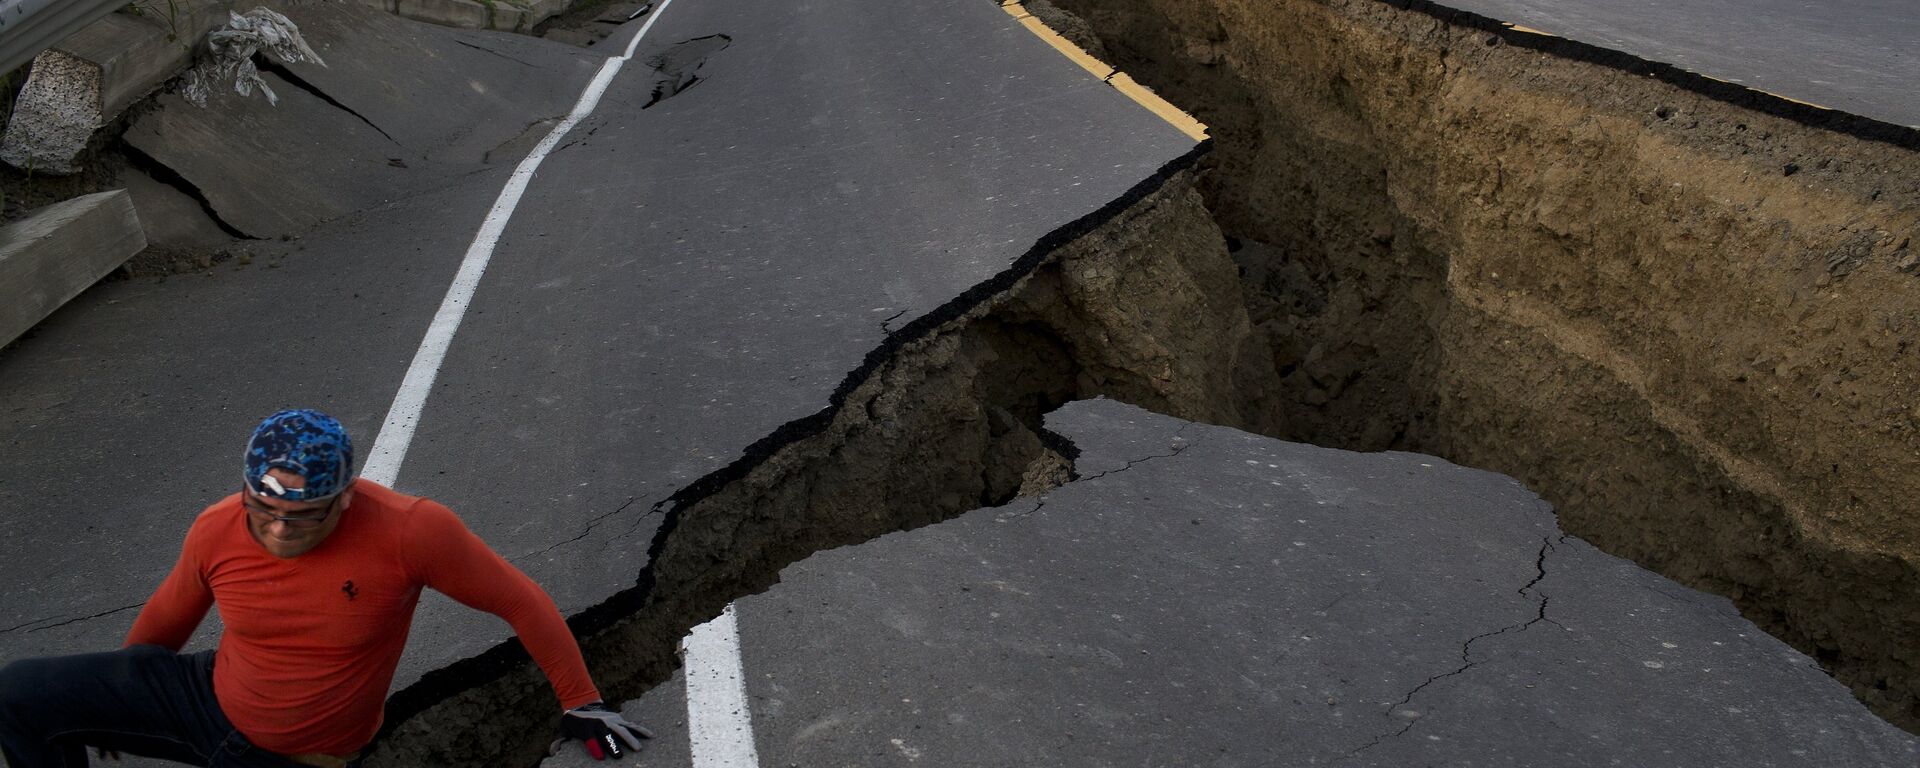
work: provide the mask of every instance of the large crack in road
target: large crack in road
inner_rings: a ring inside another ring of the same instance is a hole
[[[1732,597],[1756,623],[1816,658],[1878,713],[1911,730],[1920,724],[1920,606],[1920,526],[1907,511],[1920,486],[1920,413],[1909,397],[1920,383],[1920,257],[1920,130],[1785,99],[1711,77],[1432,3],[1370,0],[1065,0],[1058,4],[1083,17],[1119,66],[1207,123],[1218,145],[1199,186],[1244,272],[1247,305],[1282,379],[1266,424],[1237,423],[1279,437],[1356,450],[1410,449],[1516,476],[1554,503],[1568,531],[1687,584]]]
[[[668,677],[677,664],[673,649],[690,628],[716,616],[727,603],[773,585],[781,568],[820,550],[854,544],[1044,490],[1067,479],[1071,449],[1041,427],[1041,416],[1070,400],[1106,395],[1176,412],[1221,418],[1223,408],[1256,398],[1265,384],[1259,371],[1237,370],[1251,329],[1233,292],[1235,273],[1219,233],[1201,207],[1190,168],[1204,154],[1204,146],[1167,167],[1119,200],[1045,237],[1007,271],[896,331],[841,386],[829,410],[783,427],[747,449],[739,460],[673,494],[639,585],[575,615],[570,622],[595,664],[596,680],[611,699],[629,699]],[[550,716],[542,679],[530,671],[518,646],[509,644],[429,675],[389,703],[390,730],[374,760],[381,765],[491,761],[529,765],[545,753],[544,727],[498,728],[501,722],[544,723]],[[476,711],[492,712],[484,729],[467,718]]]
[[[1294,3],[1283,13],[1201,3],[1075,0],[1121,65],[1202,116],[1220,137],[1216,155],[1195,151],[1103,209],[1044,238],[1006,272],[900,327],[881,319],[883,342],[836,390],[826,411],[785,425],[644,514],[665,516],[638,584],[572,618],[609,698],[630,698],[670,675],[677,641],[737,597],[766,589],[784,566],[810,554],[1027,496],[1067,478],[1072,449],[1042,427],[1041,416],[1067,401],[1104,395],[1186,419],[1344,447],[1418,449],[1519,476],[1556,503],[1569,530],[1680,579],[1734,596],[1758,623],[1818,657],[1878,711],[1911,729],[1920,710],[1914,651],[1898,642],[1916,622],[1913,530],[1894,516],[1920,474],[1883,471],[1912,466],[1919,415],[1882,402],[1914,379],[1908,343],[1920,324],[1908,231],[1920,234],[1913,135],[1849,116],[1813,113],[1697,82],[1621,83],[1619,67],[1454,17],[1372,3]],[[515,643],[431,673],[393,698],[385,741],[371,764],[532,764],[545,749],[551,699]],[[1474,644],[1551,621],[1539,585],[1555,545],[1545,541],[1525,596],[1538,599],[1534,617],[1464,640],[1458,665],[1409,690],[1388,716],[1435,684],[1475,668]],[[1290,18],[1330,45],[1278,52],[1231,30],[1262,29],[1263,18]],[[1763,254],[1775,274],[1708,258],[1722,250]],[[714,46],[662,76],[683,91]],[[576,542],[638,502],[635,497],[588,522]],[[306,89],[385,135],[370,119],[309,85]],[[1538,68],[1515,61],[1542,50],[1562,57]],[[1417,719],[1355,751],[1405,733]]]
[[[888,340],[842,387],[829,411],[769,435],[733,464],[674,494],[640,585],[574,618],[594,657],[621,661],[599,672],[613,696],[630,696],[668,676],[677,639],[737,597],[765,589],[784,565],[814,552],[1008,501],[1043,467],[1064,465],[1038,418],[1067,400],[1104,394],[1178,416],[1347,448],[1412,448],[1509,472],[1544,490],[1574,532],[1685,581],[1733,595],[1761,625],[1815,654],[1882,714],[1911,726],[1910,658],[1862,614],[1913,621],[1895,605],[1832,604],[1830,594],[1863,583],[1892,600],[1913,569],[1848,551],[1846,523],[1808,526],[1813,500],[1781,479],[1803,473],[1823,487],[1849,487],[1856,508],[1891,502],[1808,468],[1828,448],[1807,440],[1786,455],[1757,435],[1737,438],[1679,427],[1756,409],[1755,398],[1703,382],[1639,351],[1652,343],[1694,345],[1717,364],[1733,346],[1730,380],[1783,379],[1840,344],[1766,338],[1729,345],[1697,331],[1650,333],[1646,322],[1626,324],[1638,337],[1591,331],[1585,316],[1657,317],[1659,300],[1697,310],[1725,273],[1697,279],[1653,263],[1652,291],[1514,261],[1532,252],[1634,259],[1647,238],[1613,242],[1572,212],[1595,206],[1621,231],[1674,231],[1661,245],[1709,252],[1784,234],[1793,244],[1758,248],[1777,260],[1802,251],[1827,276],[1783,270],[1830,295],[1809,308],[1802,285],[1775,282],[1789,327],[1879,326],[1904,339],[1919,319],[1911,287],[1895,282],[1844,295],[1835,281],[1901,264],[1917,191],[1891,170],[1913,167],[1910,135],[1873,121],[1802,108],[1574,44],[1540,40],[1436,7],[1409,12],[1368,3],[1298,9],[1338,46],[1289,65],[1332,89],[1274,78],[1268,49],[1240,49],[1226,10],[1174,3],[1110,7],[1065,3],[1088,12],[1118,61],[1211,123],[1222,149],[1203,163],[1205,204],[1147,225],[1133,256],[1162,270],[1191,254],[1230,249],[1238,279],[1205,281],[1145,308],[1125,269],[1061,270],[1075,259],[1061,236],[1040,244],[1017,269],[899,330],[881,321]],[[538,720],[540,681],[499,648],[397,695],[386,761],[458,761],[495,753],[537,758],[540,732],[475,741],[457,724],[467,712],[519,702]],[[1611,161],[1650,132],[1661,138],[1642,163],[1678,161],[1712,169],[1694,175],[1755,192],[1726,213],[1698,213],[1724,187],[1666,181],[1643,164],[1576,173],[1632,179],[1622,190],[1575,182],[1568,169]],[[1501,133],[1473,105],[1494,101],[1558,115],[1488,163],[1459,162]],[[1889,382],[1911,374],[1889,346],[1865,343],[1848,381]],[[1387,716],[1433,684],[1472,670],[1474,643],[1548,622],[1545,594],[1533,617],[1464,641],[1459,665],[1412,690]],[[1463,229],[1519,207],[1529,226],[1519,244],[1497,244]],[[1553,52],[1553,85],[1515,90],[1516,55]],[[1158,190],[1075,243],[1090,249],[1164,198]],[[1162,333],[1208,313],[1236,318],[1212,335]],[[1874,458],[1896,464],[1912,432],[1896,424]],[[1606,84],[1569,111],[1555,86]],[[1598,288],[1575,316],[1541,303]],[[1438,98],[1463,116],[1394,112]],[[1898,308],[1867,323],[1846,318],[1890,297]],[[1829,130],[1843,134],[1822,160],[1801,160]],[[1565,425],[1569,403],[1604,403],[1604,410]],[[1418,151],[1438,132],[1454,147],[1438,159]],[[1773,396],[1760,411],[1804,408],[1807,400]],[[1837,434],[1856,433],[1844,411],[1821,423]],[[1766,203],[1784,194],[1814,214],[1794,214]],[[1617,82],[1621,72],[1653,73],[1663,85]],[[1484,213],[1448,212],[1463,193]],[[1439,27],[1409,25],[1407,13],[1443,20]],[[1404,734],[1415,719],[1355,750]],[[1679,500],[1685,523],[1660,519]],[[1842,190],[1811,191],[1807,174]],[[1613,456],[1611,468],[1572,458]],[[1433,180],[1416,195],[1406,180]],[[1244,312],[1218,301],[1244,297]]]
[[[855,542],[1057,485],[1070,473],[1071,448],[1039,427],[1041,415],[1072,398],[1108,393],[1199,418],[1234,418],[1240,384],[1261,378],[1241,369],[1250,331],[1220,234],[1200,207],[1187,171],[1204,150],[1193,151],[1106,205],[1034,242],[1009,268],[984,282],[967,270],[888,281],[883,308],[855,317],[880,343],[833,393],[826,410],[769,432],[729,464],[667,498],[629,489],[574,518],[536,546],[502,548],[533,569],[553,566],[550,553],[627,547],[663,516],[641,584],[583,610],[581,590],[561,596],[609,698],[629,697],[670,669],[674,643],[731,597],[770,582],[781,566],[823,547]],[[509,120],[486,121],[442,104],[410,105],[390,98],[400,87],[367,75],[405,52],[380,44],[409,34],[386,18],[320,5],[312,21],[332,34],[331,69],[289,67],[280,108],[219,94],[213,112],[184,106],[170,97],[140,116],[128,141],[237,233],[305,241],[325,250],[343,233],[364,233],[369,251],[406,261],[405,248],[433,245],[436,220],[398,240],[379,218],[409,213],[404,197],[453,196],[490,169],[466,163],[508,153],[539,126],[510,135],[560,97],[543,88],[540,103],[513,103]],[[389,700],[389,735],[375,759],[386,764],[492,764],[530,762],[543,751],[553,715],[550,695],[513,641],[493,646],[469,636],[416,668],[471,657],[425,673]],[[1089,207],[1151,170],[1153,159],[1124,158],[1125,166],[1102,160],[1097,178],[1068,163],[1047,172],[1065,177],[1046,209],[1030,208],[989,227],[965,227],[931,250],[912,232],[909,260],[979,268],[1020,254],[1020,242]],[[686,87],[732,57],[708,61],[727,39],[708,36],[671,50],[685,56],[648,59],[678,97],[649,104],[660,121],[716,92],[710,85],[688,97]],[[469,57],[452,91],[480,106],[531,76],[456,38],[434,43],[447,58]],[[871,136],[840,134],[831,148],[810,147],[806,158],[898,151],[917,127]],[[624,126],[602,122],[582,136],[584,152],[604,152]],[[445,85],[444,72],[425,67],[393,74],[414,88]],[[429,604],[413,638],[445,628]],[[1005,190],[975,167],[961,176],[997,195]],[[305,267],[353,275],[354,266],[314,258]],[[1191,145],[1174,130],[1165,129],[1166,158]],[[572,53],[532,52],[565,67],[579,65]],[[1051,49],[1036,45],[1021,55],[1058,64]],[[293,141],[320,123],[329,142]],[[1022,109],[1045,116],[1063,105],[1025,103]],[[930,57],[918,46],[901,56],[918,66]],[[1012,115],[989,113],[984,125],[1004,128]],[[963,199],[958,211],[997,208]],[[1119,100],[1091,83],[1081,93]],[[617,551],[600,559],[615,563],[638,553]],[[277,385],[249,391],[296,396]],[[288,189],[316,194],[306,205]],[[762,176],[781,169],[748,165]],[[844,289],[817,298],[845,300]],[[927,192],[886,187],[908,197]],[[871,78],[860,94],[874,98]]]

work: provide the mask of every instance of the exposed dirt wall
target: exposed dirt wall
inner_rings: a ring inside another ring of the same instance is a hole
[[[1909,729],[1920,727],[1920,436],[1920,156],[1885,136],[1864,139],[1786,119],[1812,109],[1749,110],[1767,98],[1727,98],[1733,87],[1684,88],[1616,66],[1514,46],[1521,33],[1478,28],[1430,5],[1363,0],[1055,0],[1090,23],[1118,66],[1208,123],[1218,145],[1201,186],[1245,273],[1245,298],[1283,376],[1278,435],[1353,449],[1415,449],[1518,476],[1556,505],[1568,530],[1680,580],[1733,597],[1757,623],[1818,658],[1880,713]],[[1833,125],[1871,124],[1843,115]]]

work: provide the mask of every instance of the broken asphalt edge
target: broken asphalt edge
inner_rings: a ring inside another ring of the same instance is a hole
[[[843,407],[848,396],[903,347],[933,334],[940,326],[966,314],[1012,288],[1042,265],[1054,251],[1106,224],[1165,185],[1174,176],[1193,167],[1212,149],[1208,138],[1101,207],[1043,235],[1008,267],[885,337],[839,385],[822,411],[788,422],[745,448],[739,458],[681,488],[656,505],[667,509],[648,549],[648,560],[633,585],[567,618],[567,624],[581,641],[605,631],[642,609],[654,589],[656,560],[681,521],[681,512],[742,478],[785,447],[822,433]],[[387,699],[385,722],[374,741],[373,750],[401,726],[440,703],[531,665],[531,659],[517,638],[510,638],[480,653],[429,672]],[[1064,437],[1042,433],[1043,440],[1071,445]]]
[[[1116,67],[1083,49],[1028,10],[1021,0],[1000,0],[1000,8],[1031,33],[1092,75],[1159,117],[1196,142],[1208,139],[1207,127],[1187,111],[1169,102]]]
[[[1505,44],[1573,61],[1614,69],[1632,75],[1648,77],[1716,101],[1807,126],[1913,151],[1920,151],[1920,128],[1905,126],[1794,99],[1646,59],[1633,54],[1530,29],[1472,12],[1453,8],[1427,0],[1369,0],[1395,8],[1425,15],[1445,24],[1489,33]]]

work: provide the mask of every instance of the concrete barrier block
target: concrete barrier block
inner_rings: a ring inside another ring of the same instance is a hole
[[[535,26],[569,9],[575,0],[520,0],[519,4],[528,9],[521,31],[529,31]]]
[[[26,172],[58,176],[70,175],[78,171],[77,159],[102,121],[101,100],[101,71],[99,65],[50,48],[36,56],[31,74],[16,101],[13,113],[0,140],[0,160]]]
[[[513,3],[496,0],[490,8],[491,12],[490,29],[514,32],[524,32],[530,29],[531,11],[524,7]]]
[[[191,0],[177,5],[173,16],[110,14],[36,56],[32,72],[16,102],[4,136],[0,138],[0,159],[19,169],[50,175],[66,175],[78,172],[77,159],[95,132],[118,117],[124,110],[185,68],[192,59],[192,44],[225,15],[229,3],[224,0]]]
[[[410,19],[459,28],[528,32],[536,25],[570,8],[576,0],[348,0],[355,4],[387,11]]]
[[[0,228],[0,347],[9,343],[147,246],[146,240],[129,195],[122,189],[80,197],[40,209],[24,220]]]
[[[537,24],[568,9],[575,0],[358,0],[365,5],[385,8],[404,17],[453,27],[507,31],[528,32]]]
[[[136,17],[116,12],[62,41],[54,49],[93,63],[101,69],[101,106],[103,118],[109,120],[184,68],[192,58],[192,43],[206,30],[192,31],[196,14],[182,12],[178,21],[180,27],[177,39],[172,24],[163,19]]]
[[[394,12],[408,18],[449,26],[474,29],[488,29],[494,16],[488,5],[472,0],[397,0]]]

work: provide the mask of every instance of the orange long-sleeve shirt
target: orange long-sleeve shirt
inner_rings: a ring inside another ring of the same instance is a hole
[[[285,560],[269,554],[253,537],[238,493],[209,506],[192,524],[176,566],[143,609],[125,642],[181,649],[216,601],[225,623],[214,666],[214,694],[227,717],[255,745],[281,754],[346,754],[367,745],[382,724],[383,708],[424,585],[471,607],[506,619],[554,686],[564,709],[599,699],[574,638],[548,594],[493,551],[444,506],[360,478],[337,529],[314,550]]]

